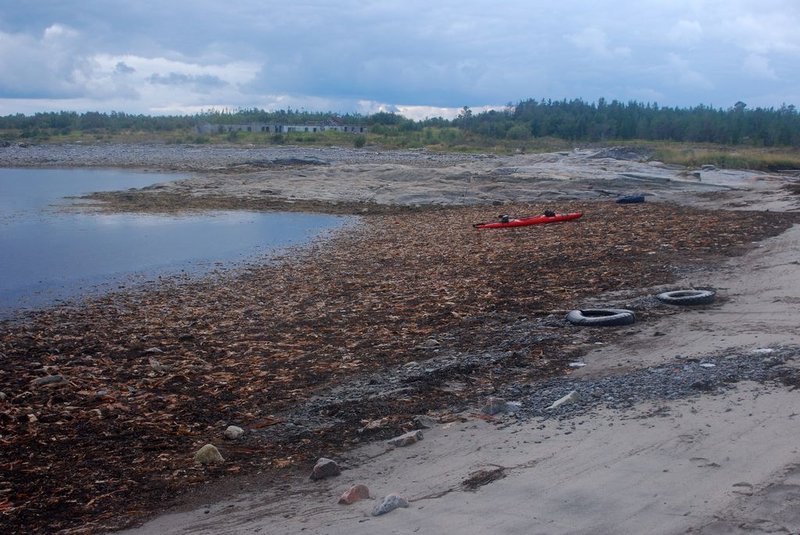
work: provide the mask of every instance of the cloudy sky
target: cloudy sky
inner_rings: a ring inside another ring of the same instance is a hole
[[[531,98],[638,101],[670,106],[709,105],[725,109],[742,100],[750,107],[800,103],[800,0],[283,0],[0,0],[0,115],[65,110],[120,111],[151,114],[181,114],[213,109],[259,108],[370,113],[381,110],[397,111],[412,117],[446,116],[466,105],[478,110]]]

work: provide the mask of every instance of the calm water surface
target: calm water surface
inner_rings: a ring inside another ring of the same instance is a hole
[[[64,212],[65,197],[97,191],[122,190],[175,179],[176,175],[166,175],[112,170],[0,169],[0,318],[22,309],[42,306],[115,287],[123,282],[152,280],[160,276],[182,273],[201,274],[219,266],[256,258],[288,246],[306,242],[325,231],[343,225],[347,219],[337,216],[293,213],[267,213],[230,211],[172,216]]]

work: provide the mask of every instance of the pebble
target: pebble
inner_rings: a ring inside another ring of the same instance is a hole
[[[625,374],[578,381],[568,376],[551,379],[539,383],[535,389],[523,390],[519,386],[507,385],[497,393],[518,399],[523,403],[516,415],[516,419],[537,418],[566,418],[585,413],[601,406],[614,409],[626,409],[647,401],[675,400],[716,393],[731,388],[739,381],[770,382],[779,381],[789,385],[795,380],[800,381],[800,371],[787,363],[798,360],[800,349],[796,347],[779,348],[762,348],[758,351],[748,350],[734,350],[691,358],[676,355],[674,359],[659,366],[632,371]],[[552,400],[565,397],[578,387],[582,390],[580,398],[550,409]]]
[[[379,516],[387,513],[397,508],[405,508],[409,507],[409,502],[404,498],[395,494],[390,494],[378,501],[373,509],[372,514],[374,516]]]
[[[231,425],[225,429],[224,434],[225,438],[231,440],[236,440],[240,438],[244,434],[244,430],[240,427]]]
[[[432,418],[428,416],[422,415],[417,415],[412,420],[415,426],[420,429],[428,429],[433,427],[436,425],[436,421]]]
[[[162,373],[166,370],[166,367],[160,363],[156,358],[150,357],[148,360],[150,365],[153,370],[157,372]]]
[[[342,494],[338,501],[339,504],[350,505],[362,499],[368,499],[370,498],[368,486],[362,484],[358,484],[352,486]]]
[[[313,468],[310,477],[313,480],[317,480],[339,475],[341,472],[339,465],[333,460],[324,457],[319,459]]]
[[[391,439],[386,442],[390,445],[397,447],[403,447],[411,445],[423,439],[423,434],[421,430],[415,430],[406,433],[397,437]]]
[[[57,374],[38,378],[31,381],[31,386],[56,386],[61,384],[66,383],[66,379],[62,376]]]
[[[206,444],[195,453],[194,461],[204,465],[220,463],[224,462],[224,459],[217,448],[211,444]]]

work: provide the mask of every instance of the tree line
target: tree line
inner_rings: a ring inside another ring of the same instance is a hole
[[[78,113],[65,111],[55,112],[42,112],[31,115],[17,114],[0,117],[0,130],[25,130],[39,129],[65,133],[71,131],[97,132],[142,131],[158,132],[163,131],[185,130],[204,123],[219,124],[245,124],[255,122],[282,124],[297,124],[320,123],[334,121],[343,124],[356,124],[367,121],[363,116],[350,114],[342,115],[326,112],[311,112],[290,110],[281,110],[272,112],[256,109],[241,109],[234,111],[212,111],[189,115],[158,116],[138,115],[115,111],[109,113],[93,112]]]
[[[608,101],[586,102],[580,99],[554,101],[529,99],[501,109],[475,113],[465,106],[457,118],[450,120],[439,117],[416,121],[386,111],[369,115],[293,110],[266,111],[254,108],[229,111],[209,111],[192,115],[152,116],[119,112],[44,112],[31,115],[17,114],[0,117],[0,130],[16,132],[23,137],[35,136],[39,132],[50,134],[68,134],[73,131],[112,133],[126,131],[162,132],[191,130],[197,124],[244,124],[254,122],[281,124],[321,124],[368,125],[374,134],[395,133],[454,128],[466,135],[488,140],[523,140],[540,137],[552,137],[578,142],[592,142],[638,140],[717,143],[729,145],[780,146],[800,146],[800,115],[793,105],[783,105],[779,108],[750,108],[742,101],[726,109],[702,105],[689,108],[661,107],[653,103]]]
[[[779,108],[748,108],[744,102],[738,102],[728,109],[718,109],[703,105],[688,108],[660,107],[656,104],[633,102],[623,103],[615,100],[609,103],[602,99],[595,103],[588,103],[579,99],[557,101],[525,100],[502,111],[490,111],[473,116],[466,107],[456,120],[467,130],[492,138],[523,139],[534,137],[550,136],[573,141],[648,140],[656,141],[705,142],[734,145],[741,144],[764,146],[800,146],[800,115],[793,105],[783,105]]]

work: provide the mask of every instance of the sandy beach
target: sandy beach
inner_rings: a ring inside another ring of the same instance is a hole
[[[643,151],[621,147],[506,156],[342,149],[125,146],[0,148],[0,166],[113,167],[175,171],[189,176],[140,190],[96,195],[108,210],[156,211],[219,208],[320,210],[362,215],[346,232],[266,264],[197,281],[174,281],[0,324],[2,479],[0,513],[13,532],[123,533],[616,533],[800,533],[800,430],[796,424],[800,374],[797,197],[785,188],[793,176],[711,168],[683,169],[651,161]],[[576,222],[492,232],[474,230],[470,224],[501,213],[540,213],[547,209],[585,212]],[[613,306],[635,311],[638,322],[624,327],[578,327],[563,320],[567,310]],[[654,295],[683,288],[714,288],[715,302],[693,307],[663,304]],[[339,476],[310,481],[310,470],[319,457],[332,458],[344,469]],[[216,444],[226,461],[208,467],[194,463],[193,453],[205,443]],[[375,502],[390,493],[403,497],[409,505],[374,517]],[[339,506],[339,496],[353,484],[367,485],[371,498]],[[389,446],[386,440],[416,429],[425,438],[405,447]],[[644,204],[620,205],[613,200],[631,192],[646,195]],[[233,442],[221,435],[228,425],[241,426],[246,434]],[[576,400],[549,411],[545,408],[574,390]],[[57,375],[66,379],[50,386],[36,380]]]

